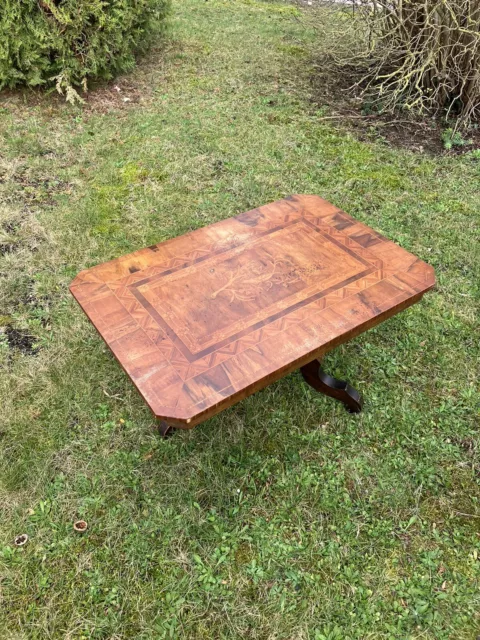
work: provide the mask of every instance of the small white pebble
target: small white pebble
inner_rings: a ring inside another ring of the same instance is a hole
[[[15,546],[19,547],[23,546],[27,543],[29,538],[27,534],[21,534],[17,536],[16,535],[14,542]]]

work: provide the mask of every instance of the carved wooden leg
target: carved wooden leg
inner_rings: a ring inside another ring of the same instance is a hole
[[[157,428],[158,432],[161,436],[161,437],[165,439],[172,436],[174,434],[175,428],[169,425],[169,424],[162,420],[158,420],[157,424]]]
[[[363,400],[358,392],[346,382],[337,379],[324,372],[322,368],[319,360],[315,360],[301,368],[301,372],[306,382],[317,391],[342,402],[350,413],[355,413],[360,412],[363,404]]]

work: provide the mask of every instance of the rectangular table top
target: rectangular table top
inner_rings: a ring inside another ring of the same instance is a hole
[[[189,428],[418,301],[435,283],[433,268],[320,197],[309,195],[295,195],[80,272],[71,285],[71,291],[156,416],[175,426]]]

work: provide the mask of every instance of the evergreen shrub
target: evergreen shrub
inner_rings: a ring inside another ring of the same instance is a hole
[[[146,49],[154,36],[160,35],[164,29],[171,0],[0,0],[0,89],[21,84],[30,86],[47,85],[56,85],[58,89],[67,93],[67,99],[73,99],[78,95],[73,86],[86,86],[88,78],[110,78],[117,73],[131,70],[135,64],[135,56]]]

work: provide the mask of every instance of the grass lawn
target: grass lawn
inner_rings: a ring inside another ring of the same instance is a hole
[[[251,0],[176,0],[167,49],[154,51],[133,74],[97,91],[84,108],[74,108],[53,97],[23,100],[21,94],[5,95],[0,104],[0,504],[0,635],[1,639],[199,639],[326,640],[371,639],[474,640],[480,632],[480,484],[478,303],[480,295],[479,200],[480,162],[477,156],[435,157],[392,149],[381,140],[361,143],[336,120],[320,120],[325,111],[310,99],[313,31],[303,28],[299,10],[291,5]],[[293,193],[318,193],[436,267],[438,286],[421,303],[328,355],[327,370],[354,383],[367,399],[364,412],[356,417],[305,385],[297,372],[196,428],[165,441],[155,435],[147,408],[66,290],[78,270]],[[83,535],[73,531],[72,522],[83,517],[90,527]],[[15,549],[13,538],[27,532],[28,544]]]

